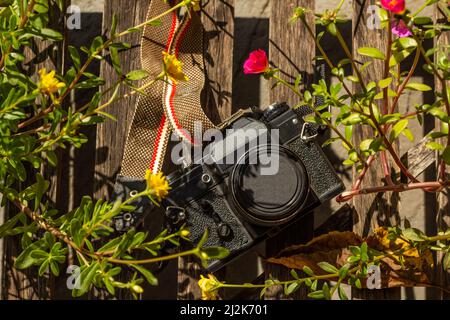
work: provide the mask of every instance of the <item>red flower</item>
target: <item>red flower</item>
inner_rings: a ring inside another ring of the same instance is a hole
[[[381,3],[382,7],[396,14],[402,14],[405,10],[405,0],[381,0]]]
[[[250,53],[249,58],[245,61],[244,66],[244,73],[247,74],[259,74],[264,73],[269,70],[269,63],[267,57],[267,56],[264,50],[259,49],[254,51]]]

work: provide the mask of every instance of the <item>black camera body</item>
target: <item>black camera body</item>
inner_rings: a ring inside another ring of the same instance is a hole
[[[275,233],[303,216],[322,203],[341,193],[345,189],[343,184],[315,139],[319,128],[313,124],[303,121],[303,115],[310,113],[308,106],[293,110],[284,103],[271,105],[264,113],[253,112],[234,119],[225,130],[225,138],[211,143],[206,147],[202,158],[189,167],[171,174],[167,177],[172,190],[164,202],[167,218],[174,224],[181,225],[186,224],[190,230],[190,237],[195,245],[208,228],[209,236],[204,246],[221,246],[230,250],[230,257],[225,261],[213,261],[208,268],[212,271],[219,269],[224,263],[268,236]],[[275,163],[268,164],[268,159]]]

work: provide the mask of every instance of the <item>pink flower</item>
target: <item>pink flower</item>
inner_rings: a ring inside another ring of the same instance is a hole
[[[411,30],[410,30],[402,19],[395,21],[392,24],[392,29],[391,29],[393,34],[398,36],[400,38],[411,36],[412,34]]]
[[[405,0],[381,0],[381,3],[382,7],[396,14],[402,14],[405,10]]]
[[[267,57],[267,56],[264,50],[259,49],[250,53],[249,57],[245,62],[243,67],[244,69],[244,73],[247,74],[259,74],[264,73],[269,70],[269,63]]]

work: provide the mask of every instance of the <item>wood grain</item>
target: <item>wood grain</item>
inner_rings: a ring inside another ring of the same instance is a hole
[[[366,236],[369,232],[378,226],[395,224],[399,222],[398,202],[400,197],[395,193],[386,193],[384,194],[365,195],[364,197],[356,197],[354,200],[354,206],[358,216],[354,229],[356,233]],[[367,21],[369,17],[367,10],[368,5],[375,5],[377,1],[371,0],[359,0],[354,2],[353,11],[353,50],[354,58],[360,62],[364,62],[368,60],[357,53],[357,49],[361,47],[373,47],[377,48],[382,52],[386,52],[387,35],[385,30],[374,29],[374,30],[369,29]],[[372,290],[358,290],[356,289],[351,291],[354,298],[373,299],[395,299],[400,298],[400,289]],[[375,186],[380,184],[384,177],[381,162],[376,160],[366,175],[362,187],[367,186]],[[374,81],[378,81],[384,78],[384,62],[380,60],[375,60],[365,71],[362,76],[365,82]],[[373,130],[367,126],[355,128],[354,133],[354,141],[355,145],[359,145],[362,140],[373,136]],[[358,86],[354,86],[355,91],[361,90]],[[355,171],[354,178],[357,175]]]
[[[450,228],[450,198],[449,189],[447,188],[437,195],[437,227],[438,231],[445,231]],[[438,270],[438,278],[439,284],[443,287],[450,288],[450,272],[443,269],[442,263],[443,254],[439,252],[437,256],[438,262],[437,266]],[[435,42],[436,46],[450,45],[450,33],[448,30],[443,32]],[[445,20],[445,15],[439,7],[439,4],[435,4],[435,8],[434,17],[436,22],[449,24],[449,22]],[[443,87],[441,81],[435,76],[435,86],[436,92],[442,92]],[[442,291],[442,298],[446,300],[450,300],[450,294]],[[437,172],[439,172],[439,164],[441,160],[438,156],[436,163]],[[447,178],[448,180],[450,177],[449,173],[450,166],[446,166]],[[436,127],[440,128],[442,122],[436,119]],[[443,138],[440,143],[444,145],[447,143],[446,138]],[[446,52],[448,57],[450,51],[447,47]],[[447,81],[447,89],[450,85],[450,81]]]
[[[294,8],[299,6],[314,10],[314,0],[273,0],[270,2],[271,8],[269,34],[269,56],[272,66],[279,68],[281,77],[292,84],[299,73],[302,75],[306,88],[313,82],[313,67],[312,62],[315,55],[315,47],[314,40],[308,34],[306,29],[300,22],[294,25],[289,23]],[[297,244],[306,242],[312,238],[314,226],[314,217],[312,213],[305,217],[305,218],[289,227],[281,233],[274,237],[266,241],[266,256],[269,257],[276,255],[280,250],[291,244]],[[271,91],[270,97],[272,102],[279,101],[286,101],[292,106],[296,105],[298,101],[293,93],[287,87],[280,86]],[[290,279],[289,270],[281,266],[266,264],[265,269],[266,278],[272,276],[278,280]],[[265,299],[284,299],[283,290],[279,287],[273,287],[266,291]],[[289,298],[303,298],[306,296],[305,291],[301,289]],[[308,25],[314,26],[313,15],[308,13],[307,18]]]
[[[133,97],[113,103],[106,111],[116,117],[118,121],[106,121],[97,127],[96,171],[95,169],[97,191],[94,195],[99,198],[107,198],[111,193],[115,179],[120,167],[127,134],[134,113],[136,102],[136,94]],[[105,4],[103,22],[103,33],[109,33],[113,15],[117,15],[118,23],[117,30],[122,31],[145,21],[149,2],[148,0],[138,0],[134,1],[120,0],[107,0]],[[140,46],[141,32],[136,32],[121,39],[121,41],[131,44],[131,49],[121,53],[120,57],[124,75],[131,70],[140,69],[141,65],[140,58]],[[118,77],[110,63],[102,63],[101,75],[106,81],[104,88],[109,88],[117,81]],[[118,95],[123,95],[130,90],[122,86]],[[110,95],[105,95],[106,101]]]

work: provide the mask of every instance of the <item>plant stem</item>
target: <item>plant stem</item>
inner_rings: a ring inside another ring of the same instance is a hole
[[[390,69],[389,65],[391,54],[392,39],[391,20],[392,19],[390,10],[389,12],[388,10],[388,24],[387,29],[388,33],[387,37],[386,50],[384,70],[384,75],[383,79],[384,79],[388,78]],[[383,90],[383,113],[384,115],[388,113],[389,109],[389,105],[388,88],[390,86],[386,86]],[[391,113],[393,112],[392,110]]]
[[[352,54],[349,49],[343,37],[338,28],[336,28],[336,35],[340,44],[348,58],[351,62],[352,67],[359,81],[359,83],[364,93],[367,93],[367,89],[364,82],[361,74],[359,70],[356,65],[355,61]]]
[[[352,188],[352,190],[358,190],[360,187],[368,170],[375,159],[375,157],[376,156],[372,155],[370,156],[369,156],[366,162],[367,164],[362,170],[358,177],[357,178]]]
[[[389,166],[385,151],[381,151],[381,160],[384,172],[385,178],[386,181],[388,185],[393,185],[393,182],[391,178]]]
[[[435,182],[422,182],[405,184],[387,185],[389,186],[372,187],[356,190],[347,191],[341,194],[338,198],[338,202],[345,202],[351,199],[356,196],[374,193],[389,192],[389,191],[396,192],[402,192],[417,189],[426,189],[430,192],[439,192],[443,188],[450,186],[450,181],[440,182],[433,181]]]
[[[160,262],[175,259],[181,257],[192,255],[197,255],[200,249],[196,248],[191,250],[173,254],[161,257],[152,258],[148,259],[136,260],[127,260],[112,258],[106,258],[106,260],[112,263],[119,264],[124,264],[128,265],[133,264],[148,264]]]
[[[396,93],[396,97],[395,97],[392,105],[390,111],[390,113],[394,113],[397,106],[399,100],[407,84],[411,78],[415,71],[419,61],[420,55],[420,49],[418,48],[415,55],[414,59],[413,64],[407,76],[402,83],[398,89]]]

